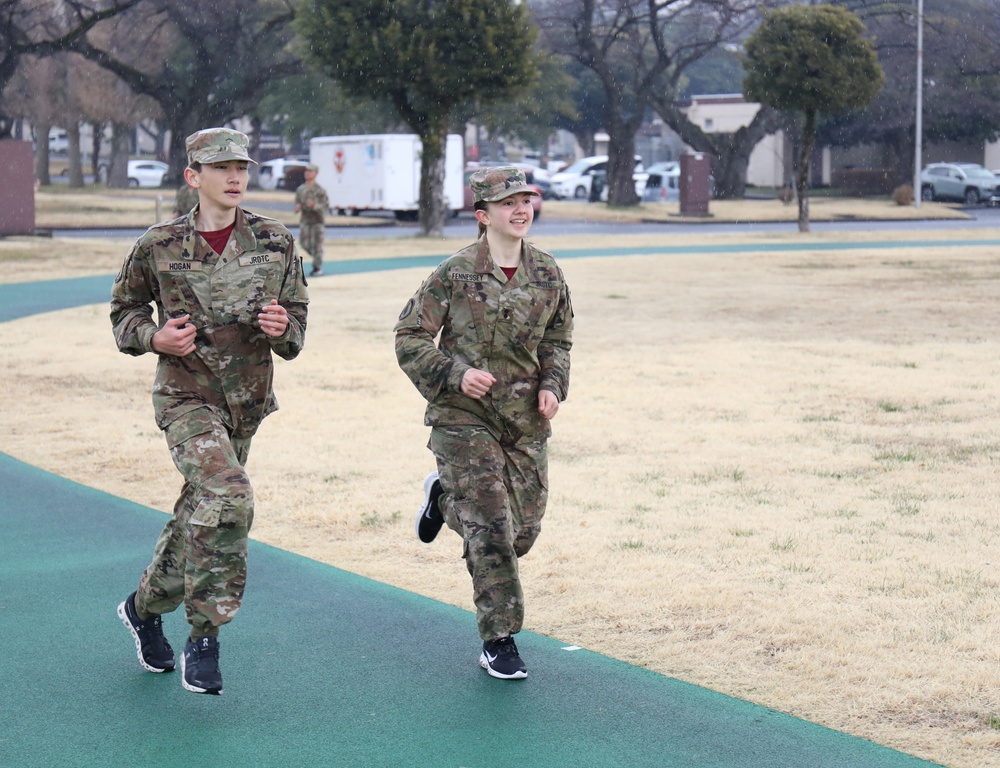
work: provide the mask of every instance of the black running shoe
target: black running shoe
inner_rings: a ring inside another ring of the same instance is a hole
[[[481,667],[485,669],[491,676],[501,679],[523,679],[527,677],[526,667],[519,655],[514,639],[510,636],[483,642],[483,649],[479,662]]]
[[[163,635],[161,617],[157,614],[144,621],[139,620],[135,606],[135,591],[117,607],[117,615],[133,637],[139,662],[144,669],[156,673],[169,672],[175,668],[175,659],[173,650]]]
[[[185,689],[197,693],[218,695],[223,693],[221,672],[218,665],[219,645],[216,637],[203,637],[195,641],[188,638],[181,661],[182,684]]]
[[[443,516],[438,503],[439,498],[442,493],[442,488],[437,472],[432,472],[425,479],[424,484],[425,500],[416,517],[416,530],[419,540],[425,543],[430,543],[435,539],[444,522]]]

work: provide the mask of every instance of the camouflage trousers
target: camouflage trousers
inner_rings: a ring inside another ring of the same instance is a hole
[[[528,553],[539,534],[547,500],[547,452],[545,439],[518,440],[511,437],[498,440],[485,428],[473,426],[433,427],[428,446],[435,456],[443,492],[438,501],[448,526],[464,538],[463,556],[472,579],[479,633],[484,641],[516,633],[523,627],[524,599],[518,571],[518,559]]]
[[[323,223],[300,223],[300,229],[299,242],[303,249],[309,253],[312,259],[312,265],[315,270],[321,268],[323,261],[323,246],[325,230]]]
[[[250,449],[250,439],[232,439],[225,424],[207,408],[201,408],[178,419],[167,428],[166,435],[174,463],[185,479],[172,516],[163,529],[155,546],[152,561],[141,577],[136,602],[139,613],[163,614],[173,611],[183,602],[193,637],[218,635],[219,627],[231,621],[241,605],[247,577],[248,534],[253,521],[254,501],[253,491],[244,467]]]

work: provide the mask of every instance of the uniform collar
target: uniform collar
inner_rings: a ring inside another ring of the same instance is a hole
[[[257,245],[257,238],[250,226],[248,219],[242,207],[237,207],[233,233],[236,243],[236,255],[255,250]],[[201,247],[209,247],[198,238],[195,226],[196,214],[200,206],[194,207],[186,216],[182,258],[189,260],[195,259]]]
[[[503,281],[506,281],[506,277],[500,267],[496,265],[491,256],[487,239],[484,235],[477,240],[476,262],[475,269],[476,273],[490,273],[494,274]],[[520,267],[523,267],[529,276],[529,283],[534,280],[537,270],[532,254],[532,250],[526,241],[522,240]]]

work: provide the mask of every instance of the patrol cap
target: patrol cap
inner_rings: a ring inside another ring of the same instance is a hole
[[[537,195],[537,191],[527,185],[525,173],[519,168],[511,166],[482,168],[478,170],[471,176],[469,181],[473,196],[473,202],[495,202],[521,192]]]
[[[186,138],[186,147],[189,166],[195,163],[207,164],[234,160],[238,160],[255,163],[248,155],[249,138],[243,133],[229,128],[211,128],[198,131]]]
[[[318,172],[319,169],[317,164],[310,163],[308,164],[307,164],[305,169],[308,171],[314,172]]]

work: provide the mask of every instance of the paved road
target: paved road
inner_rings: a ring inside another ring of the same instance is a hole
[[[747,224],[721,223],[641,223],[623,224],[556,220],[543,217],[532,225],[532,233],[536,236],[577,235],[642,234],[659,233],[682,234],[796,232],[798,224],[794,221]],[[931,220],[811,222],[812,231],[890,231],[894,230],[959,231],[971,229],[1000,227],[1000,208],[979,207],[965,210],[974,218],[966,220]],[[406,237],[415,235],[419,227],[414,223],[400,223],[387,216],[384,226],[339,226],[326,228],[327,240],[367,238]],[[69,230],[57,229],[52,234],[59,237],[97,237],[133,240],[143,233],[141,229],[97,229]],[[475,220],[464,214],[446,224],[444,235],[458,237],[475,235]],[[291,231],[298,237],[298,227],[290,227]]]

